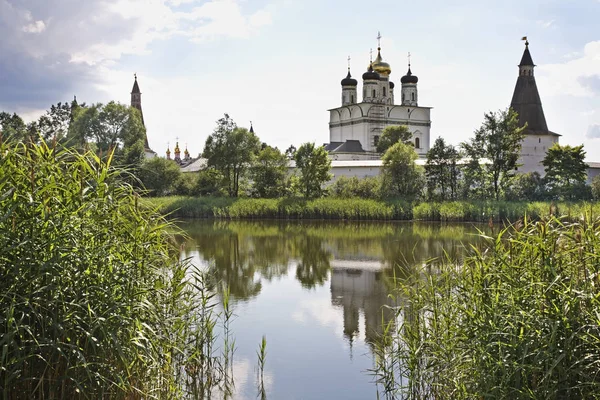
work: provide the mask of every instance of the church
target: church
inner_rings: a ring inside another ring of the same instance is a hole
[[[418,77],[412,73],[409,54],[408,71],[401,79],[399,104],[396,104],[395,83],[389,79],[392,72],[391,65],[384,61],[381,52],[381,34],[378,38],[377,58],[369,63],[367,71],[362,74],[362,101],[359,102],[358,81],[352,77],[349,63],[347,75],[341,82],[341,106],[329,110],[329,143],[325,145],[333,160],[372,160],[381,158],[375,149],[385,127],[395,125],[406,125],[412,134],[413,144],[420,158],[425,158],[430,146],[431,107],[419,106],[418,89]]]

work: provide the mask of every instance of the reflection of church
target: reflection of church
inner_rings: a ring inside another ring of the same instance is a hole
[[[344,335],[351,343],[359,334],[361,329],[359,324],[361,312],[364,318],[364,325],[363,330],[365,338],[368,343],[374,342],[382,332],[382,313],[385,322],[393,320],[395,315],[392,308],[395,304],[388,295],[389,291],[383,280],[385,271],[373,268],[373,262],[360,262],[352,261],[353,268],[348,268],[342,265],[336,267],[332,262],[331,279],[331,300],[333,306],[341,307],[343,311]],[[382,263],[378,263],[380,269]],[[364,269],[360,267],[364,264]]]
[[[413,144],[420,157],[425,157],[430,145],[430,132],[431,122],[430,115],[431,107],[418,106],[417,76],[412,74],[411,67],[409,60],[407,73],[401,78],[400,97],[400,103],[396,104],[395,92],[396,86],[390,79],[392,70],[389,64],[384,61],[381,55],[381,47],[379,44],[377,58],[369,63],[368,69],[362,76],[362,102],[359,101],[357,80],[352,78],[349,65],[347,76],[341,81],[342,91],[342,106],[330,110],[330,142],[325,146],[334,160],[352,160],[380,158],[375,151],[379,139],[384,128],[393,125],[406,125],[412,134]]]

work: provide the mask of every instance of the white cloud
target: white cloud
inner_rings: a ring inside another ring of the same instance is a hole
[[[552,20],[548,20],[544,21],[545,20],[539,20],[535,22],[540,26],[544,28],[549,28],[555,26],[555,21],[553,18]]]
[[[548,91],[547,95],[562,95],[585,96],[589,97],[597,94],[596,87],[596,80],[600,70],[600,40],[587,43],[584,47],[583,54],[578,57],[563,63],[546,65],[538,67],[539,71],[539,80],[543,82]]]
[[[39,20],[34,22],[27,25],[23,26],[23,32],[30,33],[39,33],[43,32],[46,28],[44,21]]]
[[[596,139],[600,138],[600,124],[593,124],[595,125],[590,125],[587,132],[586,137],[592,139]]]

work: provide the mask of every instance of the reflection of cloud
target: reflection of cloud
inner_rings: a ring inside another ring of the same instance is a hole
[[[590,125],[587,132],[586,137],[589,138],[595,139],[600,138],[600,125],[598,124],[593,124],[595,125]]]
[[[343,331],[344,327],[343,322],[343,317],[337,309],[331,307],[331,303],[329,298],[318,298],[300,302],[297,309],[292,312],[292,318],[296,321],[302,323],[307,323],[310,321],[317,321],[320,325],[333,328],[336,335],[339,336],[343,336]]]
[[[233,400],[253,400],[260,397],[258,395],[257,366],[256,361],[254,362],[247,358],[235,359],[233,365],[233,375],[235,390],[234,388]],[[271,390],[274,382],[273,375],[270,371],[266,370],[264,373],[264,385],[267,395]]]

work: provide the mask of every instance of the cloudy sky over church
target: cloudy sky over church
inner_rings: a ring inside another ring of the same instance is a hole
[[[409,1],[399,0],[364,1],[284,0],[42,0],[0,0],[0,110],[19,113],[27,119],[35,118],[53,103],[69,101],[76,95],[79,102],[95,103],[116,100],[128,104],[135,72],[138,76],[150,146],[161,155],[169,142],[187,143],[193,156],[201,151],[205,140],[223,113],[229,113],[239,125],[248,126],[251,119],[261,140],[284,149],[308,141],[323,143],[329,141],[328,110],[341,105],[340,80],[346,76],[347,58],[351,56],[351,72],[359,80],[369,64],[369,50],[377,48],[377,31],[382,31],[382,56],[392,67],[391,81],[398,82],[407,69],[407,52],[412,53],[412,71],[419,76],[419,105],[433,107],[431,137],[442,136],[455,145],[469,138],[481,122],[485,111],[504,109],[510,104],[524,47],[520,37],[529,36],[532,57],[537,66],[536,77],[549,129],[562,135],[561,144],[585,144],[589,160],[600,161],[600,0]]]

